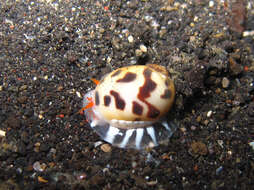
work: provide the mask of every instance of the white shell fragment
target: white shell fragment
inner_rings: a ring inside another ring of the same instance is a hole
[[[0,129],[0,136],[4,137],[6,133],[6,132]]]
[[[254,140],[253,142],[249,142],[249,144],[252,148],[254,151]]]

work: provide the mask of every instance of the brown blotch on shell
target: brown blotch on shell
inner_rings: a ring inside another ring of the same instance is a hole
[[[134,80],[135,80],[137,75],[135,73],[127,72],[122,79],[118,79],[117,82],[130,82]]]
[[[99,106],[98,105],[100,104],[98,91],[95,91],[95,105]]]
[[[167,99],[171,98],[172,93],[171,92],[169,89],[166,89],[164,92],[164,94],[160,96],[160,97],[164,99]]]
[[[125,103],[124,99],[121,98],[118,92],[111,90],[110,93],[114,98],[115,100],[115,104],[116,108],[120,110],[124,110],[125,106],[126,103]]]
[[[170,84],[169,80],[165,80],[165,84],[167,88]]]
[[[111,102],[111,97],[107,95],[105,96],[104,97],[104,104],[105,106],[109,106]]]
[[[143,106],[138,103],[135,101],[131,102],[133,103],[132,108],[132,112],[137,115],[142,115],[143,111]]]
[[[138,97],[141,101],[145,102],[145,99],[150,97],[150,93],[155,90],[155,89],[157,85],[154,81],[151,80],[151,76],[152,72],[150,69],[145,69],[143,73],[145,80],[144,84],[139,89]]]
[[[121,69],[117,69],[111,76],[112,77],[114,77],[120,74],[122,71]]]
[[[153,119],[158,117],[160,115],[160,111],[156,108],[150,104],[148,114],[147,112],[147,116],[150,118],[154,118]]]
[[[152,70],[148,69],[148,68],[144,70],[143,74],[145,79],[145,83],[139,88],[138,99],[139,99],[143,102],[148,106],[148,110],[147,117],[151,118],[155,118],[159,116],[160,115],[160,111],[146,100],[146,99],[150,97],[151,92],[154,91],[157,85],[151,78],[152,72]]]
[[[146,66],[166,76],[170,75],[169,74],[169,73],[164,66],[159,65],[155,64],[147,64]]]

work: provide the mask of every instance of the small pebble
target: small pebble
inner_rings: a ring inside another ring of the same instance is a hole
[[[188,130],[184,127],[181,127],[180,130],[184,133]]]
[[[235,75],[239,75],[243,70],[243,67],[234,60],[234,58],[230,57],[229,60],[229,64],[230,62],[229,67],[231,74],[235,76]]]
[[[23,168],[17,168],[16,172],[17,170],[17,173],[21,174],[23,170],[21,169]]]
[[[79,174],[75,177],[79,180],[83,180],[87,178],[87,174],[82,172],[82,173]]]
[[[221,93],[221,89],[219,88],[218,87],[215,91],[216,94],[220,94]]]
[[[44,183],[48,183],[48,180],[47,180],[40,176],[38,176],[38,181]]]
[[[197,122],[200,122],[202,119],[201,115],[200,117],[199,115],[196,119]]]
[[[39,161],[36,161],[33,165],[33,169],[36,171],[42,172],[43,171],[46,169],[46,165],[47,164],[43,163],[41,165]]]
[[[201,155],[206,155],[208,152],[207,146],[202,142],[198,141],[200,142],[192,142],[191,146],[193,153]]]
[[[229,78],[223,77],[222,82],[222,87],[224,88],[228,88],[228,87],[230,83],[231,82],[227,79]]]
[[[94,146],[95,148],[101,145],[102,144],[104,143],[102,141],[98,141],[94,143]]]
[[[36,153],[40,152],[40,142],[38,142],[34,144],[34,150],[33,148],[34,152],[38,152]]]
[[[210,120],[204,120],[203,124],[206,125],[208,125],[209,121]]]
[[[57,91],[62,91],[63,90],[63,86],[59,86],[58,88],[57,86]]]
[[[109,172],[109,168],[103,168],[102,172],[103,170],[103,173]]]
[[[152,26],[155,30],[156,29],[160,26],[156,20],[152,20],[151,24],[151,28]]]
[[[214,5],[214,1],[209,1],[209,7],[213,7]]]
[[[6,132],[2,130],[0,130],[0,136],[5,136]]]
[[[82,98],[81,93],[77,91],[76,90],[76,95],[80,98]]]
[[[221,165],[220,167],[216,169],[216,175],[218,175],[223,169],[223,167]]]
[[[249,144],[254,151],[254,141],[252,142],[249,143]]]
[[[147,51],[147,47],[146,46],[142,44],[141,46],[140,44],[140,50],[144,53],[148,52]]]
[[[157,179],[154,181],[152,181],[146,182],[148,186],[153,186],[157,184],[158,183]]]
[[[37,142],[33,145],[36,147],[40,147],[41,143],[40,145],[40,142]]]
[[[107,64],[110,64],[112,59],[109,55],[107,58]]]
[[[138,164],[136,163],[138,162],[134,161],[132,163],[132,168],[136,168]]]
[[[191,130],[194,130],[192,131],[196,130],[197,127],[193,125],[191,126]]]
[[[53,154],[56,154],[56,149],[55,148],[51,148],[49,152]]]
[[[199,21],[198,20],[198,16],[195,16],[193,20],[195,22]]]
[[[221,140],[217,140],[217,143],[222,147],[220,148],[224,148],[223,145],[223,141]]]
[[[243,37],[254,36],[254,30],[250,31],[244,31],[243,33]]]
[[[131,35],[127,37],[129,38],[128,39],[129,43],[133,43],[134,39],[132,35]]]
[[[162,28],[161,26],[161,30],[159,32],[160,37],[161,37],[167,33],[167,28],[163,26]]]
[[[140,57],[142,55],[142,51],[140,49],[136,49],[135,52],[136,56]]]
[[[242,162],[240,161],[242,160],[238,157],[237,157],[235,162],[238,163]]]
[[[102,146],[100,147],[103,152],[111,152],[112,150],[111,146],[108,144],[102,144],[104,145],[100,145]]]
[[[211,109],[210,111],[207,112],[207,116],[208,118],[211,117],[212,113]]]

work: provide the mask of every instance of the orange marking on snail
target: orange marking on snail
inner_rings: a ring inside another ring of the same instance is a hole
[[[89,102],[85,107],[81,108],[79,112],[80,112],[81,116],[83,114],[84,110],[91,108],[94,106],[94,103],[91,97],[87,97],[88,102]]]
[[[85,107],[81,108],[79,112],[80,112],[81,115],[83,115],[85,110],[90,109],[94,106],[94,103],[91,97],[87,97],[88,102],[89,102]],[[92,110],[88,110],[89,115],[90,119],[91,117],[96,118],[96,116]],[[89,121],[86,117],[86,120],[89,124]]]
[[[79,112],[82,116],[85,110],[93,107],[94,105],[94,103],[91,97],[87,97],[88,102],[89,102],[86,106],[81,108]],[[97,86],[100,82],[100,81],[96,79],[92,78],[91,79]]]
[[[58,115],[55,116],[59,118],[64,118],[64,114],[60,114]]]
[[[97,86],[100,82],[100,81],[96,79],[92,78],[91,79]]]

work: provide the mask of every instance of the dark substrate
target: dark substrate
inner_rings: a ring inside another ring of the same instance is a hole
[[[252,0],[241,1],[193,0],[133,0],[127,1],[91,0],[83,1],[79,0],[65,1],[42,0],[38,1],[2,0],[0,4],[0,160],[0,190],[13,189],[139,189],[253,189],[254,185],[254,48],[254,4]],[[178,128],[167,145],[162,145],[146,152],[127,150],[112,147],[101,140],[89,127],[84,117],[79,112],[82,106],[82,96],[95,86],[89,78],[99,78],[110,71],[119,67],[136,64],[142,65],[152,63],[166,66],[174,80],[177,92],[174,106],[168,116],[177,123]]]

